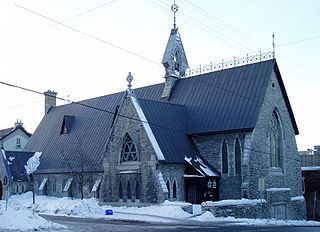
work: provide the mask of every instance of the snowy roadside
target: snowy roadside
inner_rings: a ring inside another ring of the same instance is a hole
[[[212,213],[206,212],[199,216],[195,216],[182,210],[181,206],[187,203],[166,202],[160,205],[144,207],[121,207],[99,206],[97,199],[83,199],[85,200],[66,198],[60,198],[44,196],[36,196],[36,204],[32,204],[32,193],[29,192],[21,195],[14,195],[10,197],[7,211],[5,211],[5,201],[0,201],[0,229],[23,230],[59,228],[63,226],[48,221],[37,215],[39,214],[63,215],[68,216],[94,218],[107,218],[111,220],[116,219],[134,220],[154,222],[174,222],[178,221],[185,222],[191,221],[206,222],[232,222],[232,224],[251,225],[267,225],[306,226],[320,226],[320,222],[306,221],[275,220],[265,219],[238,219],[230,217],[226,218],[220,218],[214,217]],[[113,215],[105,215],[105,211],[113,209]]]

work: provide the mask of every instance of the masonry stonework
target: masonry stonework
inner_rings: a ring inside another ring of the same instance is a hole
[[[264,191],[264,198],[267,198],[270,205],[270,214],[272,209],[272,205],[279,203],[284,203],[290,210],[291,204],[291,198],[294,197],[302,196],[302,190],[301,181],[296,181],[301,179],[301,169],[299,161],[299,156],[295,139],[295,133],[286,103],[285,103],[280,84],[278,80],[276,72],[273,71],[270,78],[266,92],[264,101],[261,108],[257,123],[252,136],[253,137],[249,163],[249,198],[253,199],[257,199],[261,196],[258,190],[258,178],[265,178],[265,187],[267,190],[271,188],[276,191]],[[281,127],[282,133],[281,168],[276,168],[270,167],[270,157],[269,130],[269,124],[274,110],[276,110],[280,117]],[[305,211],[304,200],[299,203],[295,202],[295,207],[300,203],[300,211]],[[297,216],[293,215],[289,218],[294,218]]]
[[[136,203],[157,203],[163,201],[165,198],[160,187],[158,177],[158,162],[156,159],[155,153],[136,111],[131,101],[130,97],[127,96],[120,107],[118,116],[116,118],[108,141],[103,163],[105,170],[102,184],[101,193],[102,200],[105,202]],[[124,139],[127,133],[132,139],[136,147],[139,159],[138,161],[120,162],[120,158]],[[122,186],[122,190],[120,190],[120,181]],[[131,200],[127,198],[131,196]]]
[[[206,161],[213,167],[221,173],[220,186],[220,191],[219,196],[221,200],[226,199],[239,199],[244,196],[242,196],[242,175],[235,174],[235,142],[238,137],[242,148],[241,153],[241,165],[243,162],[244,146],[245,136],[245,132],[240,133],[227,133],[215,135],[199,136],[199,135],[194,137],[194,140],[200,152]],[[228,160],[228,173],[222,173],[222,144],[224,140],[227,142]],[[243,170],[245,167],[242,164],[241,170]]]

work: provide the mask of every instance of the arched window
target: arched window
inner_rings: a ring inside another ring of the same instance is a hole
[[[227,174],[228,174],[228,155],[227,144],[226,140],[223,140],[222,149],[222,173]]]
[[[240,142],[238,137],[236,138],[235,147],[235,173],[236,175],[241,174],[241,147]]]
[[[281,148],[282,142],[281,129],[279,117],[276,111],[277,110],[274,110],[270,121],[270,165],[271,167],[280,168],[281,166]]]
[[[173,190],[172,191],[174,200],[176,197],[177,199],[177,189],[176,182],[174,179],[173,186]]]
[[[124,140],[123,144],[122,149],[121,155],[120,162],[134,161],[138,161],[139,159],[135,144],[129,135],[130,134],[126,134]]]
[[[139,183],[140,182],[136,181],[135,191],[136,199],[140,199],[141,198],[140,194],[140,190]]]
[[[170,199],[170,184],[168,180],[167,180],[166,184],[168,191],[168,199]]]
[[[119,187],[119,198],[122,199],[123,199],[123,186],[121,181],[120,180]]]
[[[127,200],[132,199],[132,195],[130,181],[128,181],[127,186],[127,199],[129,199]]]

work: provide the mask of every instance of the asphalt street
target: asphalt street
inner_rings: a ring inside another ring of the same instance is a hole
[[[126,220],[97,219],[87,218],[80,218],[60,216],[42,215],[45,219],[67,226],[63,229],[50,230],[52,231],[69,232],[85,232],[120,231],[125,232],[130,231],[141,232],[148,231],[160,232],[163,231],[196,231],[207,232],[211,231],[218,232],[289,232],[320,232],[320,227],[310,227],[302,226],[298,227],[288,226],[254,226],[250,225],[246,226],[229,223],[219,222],[202,222],[178,221],[175,223],[155,223],[142,221]]]

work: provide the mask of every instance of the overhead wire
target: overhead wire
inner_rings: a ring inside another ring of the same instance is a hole
[[[111,45],[107,42],[102,40],[101,39],[91,35],[86,34],[88,33],[81,32],[81,31],[68,26],[63,24],[62,23],[47,17],[43,15],[37,13],[21,6],[16,4],[17,6],[29,11],[40,16],[52,21],[56,23],[57,24],[61,25],[68,28],[72,30],[80,33],[84,35],[88,36],[92,38],[100,41],[101,42],[108,43],[106,44]],[[82,103],[76,102],[78,103],[74,102],[61,98],[57,98],[64,101],[68,101],[70,103],[74,103],[82,105],[80,104]],[[129,51],[130,54],[135,55],[141,58],[140,55],[134,54],[133,54],[130,52]],[[37,93],[44,94],[36,91],[32,91],[31,89],[32,92]],[[105,112],[110,113],[115,113],[110,111],[105,111]],[[22,90],[28,90],[25,88],[21,87]],[[14,87],[14,85],[6,84],[12,87]],[[93,108],[93,109],[100,110],[102,110],[94,107]],[[154,63],[159,64],[158,62],[151,61]],[[120,47],[116,46],[114,47],[118,48]],[[2,84],[4,84],[4,82],[0,82]],[[121,47],[120,50],[123,50]],[[87,106],[85,107],[89,107],[91,106]],[[127,52],[126,49],[125,51]],[[144,57],[143,59],[145,59]],[[84,104],[83,106],[85,106]],[[146,121],[145,123],[147,123]],[[91,107],[92,109],[92,106]]]
[[[55,23],[71,30],[78,33],[82,34],[82,35],[90,38],[100,42],[107,45],[115,48],[121,51],[134,56],[141,59],[157,65],[160,65],[160,63],[140,55],[127,49],[121,47],[115,44],[109,42],[103,39],[88,33],[82,31],[73,27],[67,25],[63,23],[49,17],[36,12],[20,5],[16,4],[14,5],[31,13],[39,16],[48,20],[55,22]]]
[[[32,13],[47,19],[51,21],[53,21],[57,24],[61,25],[69,29],[80,33],[89,37],[97,40],[101,42],[108,43],[106,44],[110,45],[109,43],[94,36],[80,31],[78,29],[74,29],[74,28],[57,21],[48,17],[38,13],[19,5],[15,4],[17,6]],[[208,84],[216,88],[224,91],[227,92],[232,95],[236,95],[237,96],[253,102],[258,103],[258,101],[257,99],[253,99],[246,96],[240,95],[240,94],[230,90],[204,81],[199,78],[198,77],[198,81],[203,83]],[[140,58],[142,58],[145,60],[150,61],[149,59],[139,55],[126,50],[129,54],[137,56]],[[123,50],[125,49],[119,47],[115,45],[111,45]],[[160,63],[153,61],[150,62],[160,65]],[[60,100],[66,100],[61,98]],[[111,113],[113,112],[108,112]]]
[[[177,129],[178,128],[173,128],[155,123],[151,123],[148,121],[141,120],[140,118],[136,118],[131,116],[125,115],[118,112],[113,111],[109,110],[83,103],[83,100],[82,102],[78,102],[65,99],[66,98],[58,97],[56,96],[55,98],[66,102],[70,104],[74,104],[78,105],[82,107],[85,107],[102,112],[110,114],[114,116],[117,116],[142,123],[145,123],[153,126],[158,127],[180,133],[184,135],[187,135],[185,131]],[[39,91],[24,87],[18,85],[12,84],[6,82],[0,81],[0,84],[26,91],[33,93],[38,94],[45,96],[45,94]],[[253,148],[249,147],[244,147],[243,145],[243,149],[255,152],[266,155],[272,155],[272,153]],[[290,160],[297,161],[297,159],[286,157],[281,157],[284,159]],[[202,137],[201,135],[193,134],[191,135],[197,137]]]
[[[115,2],[120,1],[118,0],[113,0],[104,3],[100,5],[85,11],[79,13],[70,17],[60,21],[62,23],[64,23],[70,21],[79,17],[87,14],[102,8]],[[42,32],[49,29],[59,25],[58,23],[53,23],[55,24],[48,25],[48,26],[23,35],[10,41],[7,41],[6,44],[10,44],[28,37]]]

